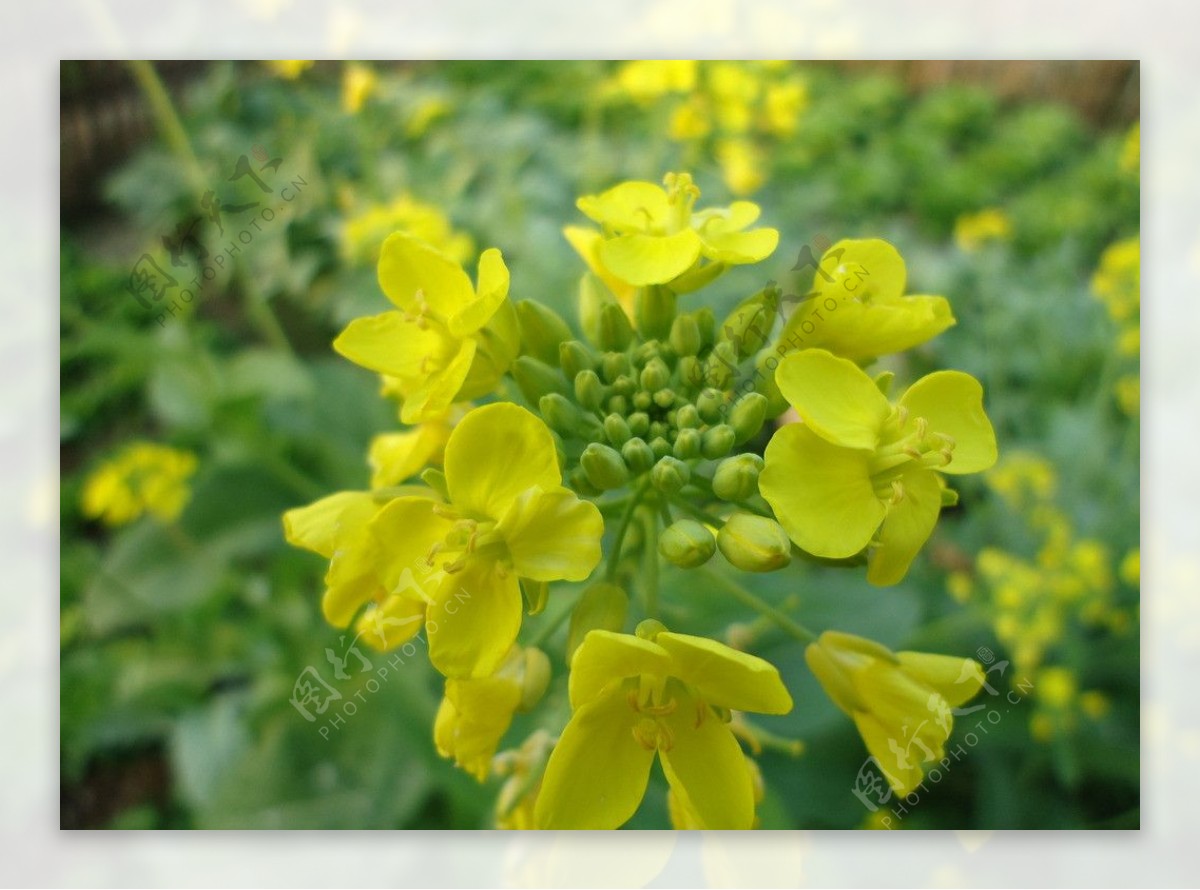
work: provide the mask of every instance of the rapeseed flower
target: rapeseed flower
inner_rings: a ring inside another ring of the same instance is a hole
[[[100,520],[110,526],[125,525],[148,513],[163,522],[173,522],[179,515],[191,496],[187,481],[194,472],[197,464],[195,455],[189,452],[150,442],[137,442],[127,446],[113,458],[100,465],[85,481],[82,499],[83,515]]]

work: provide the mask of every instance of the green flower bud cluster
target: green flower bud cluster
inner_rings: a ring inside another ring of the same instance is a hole
[[[744,319],[757,317],[759,303],[769,306],[779,295],[773,288],[750,297],[720,328],[709,308],[679,313],[675,292],[657,285],[638,290],[634,322],[599,280],[588,274],[581,284],[580,307],[585,339],[572,339],[565,322],[545,306],[528,299],[517,306],[524,348],[511,373],[526,401],[538,411],[557,437],[567,482],[588,496],[624,486],[647,475],[655,489],[673,494],[689,483],[696,465],[703,461],[724,461],[717,468],[722,481],[718,497],[737,502],[755,494],[761,460],[752,455],[724,469],[735,447],[757,437],[769,415],[769,401],[762,393],[739,390],[740,365],[752,356]]]

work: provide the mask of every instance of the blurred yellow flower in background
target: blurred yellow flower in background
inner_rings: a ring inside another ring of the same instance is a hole
[[[436,206],[420,201],[408,194],[402,194],[388,203],[371,205],[345,220],[339,231],[340,253],[346,261],[352,263],[378,262],[382,243],[392,232],[402,231],[427,243],[457,263],[465,263],[474,252],[474,242],[470,235],[455,229],[446,214]]]
[[[314,64],[314,60],[268,60],[263,63],[274,73],[278,76],[290,80],[297,79],[304,72],[311,68]]]
[[[378,85],[378,78],[373,69],[366,65],[358,63],[349,63],[344,67],[342,86],[342,108],[350,114],[357,114],[376,90]]]
[[[998,208],[989,208],[977,212],[962,215],[955,221],[954,236],[957,244],[964,252],[975,252],[986,244],[1010,240],[1012,233],[1012,222],[1004,211]]]
[[[147,513],[164,522],[173,522],[179,515],[191,496],[187,481],[197,468],[196,456],[190,452],[150,442],[137,442],[127,446],[115,456],[98,467],[85,481],[81,507],[86,516],[100,520],[110,526],[125,525]]]

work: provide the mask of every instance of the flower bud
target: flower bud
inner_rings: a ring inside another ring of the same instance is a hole
[[[577,402],[588,411],[599,411],[607,395],[606,388],[594,370],[583,370],[574,379],[574,389]]]
[[[659,357],[661,352],[661,343],[656,339],[645,340],[633,350],[632,360],[634,367],[640,369],[645,367],[648,362],[654,358]]]
[[[579,315],[582,329],[586,338],[594,344],[600,344],[600,318],[603,307],[607,305],[617,305],[616,299],[600,279],[591,273],[586,273],[581,277],[579,292]]]
[[[639,623],[635,629],[635,635],[639,638],[653,642],[659,633],[666,632],[667,628],[664,624],[656,619],[645,619]]]
[[[653,399],[650,393],[643,390],[639,390],[633,394],[632,401],[634,408],[643,412],[648,411],[653,404]]]
[[[615,380],[612,386],[614,392],[619,395],[630,398],[638,391],[638,385],[635,377],[631,374],[623,374]]]
[[[619,378],[632,372],[632,365],[627,355],[623,352],[606,352],[601,360],[601,368],[603,379],[610,384],[615,383]]]
[[[675,424],[680,428],[698,428],[702,425],[699,413],[694,404],[685,404],[676,411]]]
[[[559,364],[566,378],[572,381],[582,370],[590,370],[594,368],[595,361],[592,353],[585,344],[577,340],[569,340],[561,343],[559,347]]]
[[[692,313],[696,321],[701,338],[701,352],[712,347],[715,342],[716,330],[716,321],[715,316],[710,307],[704,306]]]
[[[569,666],[575,651],[589,631],[597,629],[618,632],[623,629],[628,609],[628,596],[622,588],[610,583],[600,582],[590,586],[584,591],[571,614],[566,651],[566,660]]]
[[[604,306],[600,311],[599,338],[599,345],[602,349],[610,351],[618,351],[626,349],[633,338],[634,332],[629,319],[624,310],[619,304],[612,303]]]
[[[667,494],[674,494],[681,490],[687,483],[690,477],[690,470],[686,464],[672,456],[668,455],[660,459],[651,472],[651,481],[655,488]],[[654,440],[657,442],[665,440]]]
[[[711,531],[699,522],[689,519],[682,519],[674,523],[663,531],[659,539],[659,552],[668,561],[681,568],[693,568],[702,565],[712,557],[716,549],[716,540]]]
[[[651,438],[666,438],[670,429],[669,425],[662,421],[651,421],[650,425],[649,432]]]
[[[639,475],[648,471],[654,465],[656,458],[651,448],[643,439],[635,437],[625,442],[621,447],[621,454],[629,470],[635,475]]]
[[[691,428],[687,428],[679,430],[673,444],[673,455],[680,460],[688,460],[695,459],[700,456],[702,439],[699,431]]]
[[[670,382],[671,372],[664,361],[656,355],[647,362],[640,375],[641,388],[652,393],[662,389]]]
[[[523,577],[520,581],[520,586],[525,603],[527,614],[532,615],[538,615],[543,611],[548,600],[549,588],[549,583],[545,581],[537,581]]]
[[[784,567],[791,562],[791,542],[783,528],[772,519],[752,514],[739,512],[730,517],[719,531],[717,539],[719,549],[728,561],[737,568],[752,572],[770,572]]]
[[[651,425],[649,415],[642,411],[638,411],[628,415],[628,421],[632,435],[644,438],[648,436]]]
[[[546,423],[551,429],[566,438],[581,438],[583,417],[578,407],[564,396],[557,393],[552,393],[541,397],[538,402],[539,412]]]
[[[723,322],[718,333],[718,340],[733,344],[739,359],[750,356],[767,344],[777,315],[781,290],[772,282],[761,291],[743,300]]]
[[[592,441],[580,456],[580,464],[586,473],[588,481],[601,491],[621,487],[629,481],[629,471],[621,455],[611,447]]]
[[[706,362],[706,378],[710,385],[721,390],[726,389],[733,383],[737,369],[738,361],[736,347],[728,341],[721,341],[711,351]]]
[[[723,409],[725,402],[725,395],[722,391],[710,387],[703,390],[697,398],[696,403],[697,409],[702,420],[710,424],[716,424],[723,419]]]
[[[664,388],[659,390],[652,395],[653,402],[661,408],[667,409],[673,406],[677,399],[677,395],[672,389]]]
[[[649,444],[656,460],[668,457],[672,455],[672,447],[670,442],[665,438],[661,436],[656,436],[651,439]]]
[[[638,328],[643,337],[663,339],[668,335],[676,315],[676,294],[666,286],[650,285],[639,289],[635,301],[635,316]]]
[[[768,348],[759,353],[755,360],[756,373],[754,379],[756,391],[764,395],[768,401],[765,415],[770,418],[777,417],[787,411],[790,406],[782,394],[775,379],[775,372],[778,366],[779,358],[777,352],[773,349]]]
[[[679,358],[677,363],[678,377],[685,390],[697,390],[705,385],[705,375],[704,364],[697,356],[686,355]]]
[[[567,479],[569,484],[578,494],[589,497],[593,497],[602,493],[600,489],[593,485],[588,479],[586,472],[582,466],[575,466],[567,475]]]
[[[537,648],[531,647],[523,651],[523,668],[521,672],[521,695],[518,710],[525,712],[531,710],[539,703],[548,687],[552,673],[549,659],[543,651]]]
[[[673,323],[668,340],[677,355],[682,356],[695,356],[699,351],[701,344],[701,338],[699,328],[695,318],[690,314],[678,315]]]
[[[719,424],[708,429],[703,435],[701,450],[704,457],[710,460],[717,460],[727,455],[734,446],[736,437],[733,428],[726,424]]]
[[[609,397],[605,405],[606,408],[609,413],[618,414],[624,416],[629,413],[629,400],[623,395],[617,394]]]
[[[525,355],[517,358],[510,367],[510,372],[525,399],[532,405],[537,405],[542,396],[553,392],[565,395],[569,392],[564,378],[557,368],[531,356]],[[555,363],[557,363],[557,345],[556,347]]]
[[[631,438],[632,433],[625,418],[619,414],[613,413],[605,417],[604,424],[605,434],[612,445],[619,447]]]
[[[758,477],[763,465],[763,459],[755,454],[740,454],[722,461],[717,467],[712,482],[713,492],[720,498],[727,501],[744,501],[758,492]]]
[[[749,440],[758,434],[765,420],[768,401],[762,394],[754,392],[747,394],[736,402],[729,414],[729,423],[736,435],[736,443],[740,444]]]
[[[559,344],[572,338],[571,331],[563,319],[550,308],[534,300],[523,300],[516,303],[516,312],[525,355],[531,356],[551,366],[557,365],[559,358]]]

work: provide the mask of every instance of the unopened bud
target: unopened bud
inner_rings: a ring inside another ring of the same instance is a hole
[[[678,492],[686,485],[690,478],[690,472],[688,465],[668,454],[660,459],[651,472],[651,481],[655,488],[667,494],[673,494]]]
[[[621,447],[621,454],[629,470],[634,474],[639,475],[648,471],[654,465],[656,458],[651,448],[643,439],[634,437],[628,440]]]
[[[532,647],[524,649],[521,687],[521,696],[518,710],[526,713],[539,703],[548,687],[552,673],[549,659],[543,651],[537,648]]]
[[[676,314],[676,297],[674,292],[668,288],[660,285],[652,285],[639,289],[635,303],[635,315],[638,327],[643,337],[662,339],[668,336]]]
[[[765,420],[768,402],[767,398],[761,394],[756,392],[746,394],[736,402],[729,414],[729,423],[733,428],[736,435],[736,443],[741,444],[751,439],[759,433]]]
[[[701,344],[701,337],[698,325],[691,313],[677,316],[672,325],[668,341],[678,356],[695,356],[699,351]]]
[[[538,403],[539,407],[539,412],[546,423],[551,429],[566,438],[582,437],[582,414],[576,405],[564,396],[557,393],[552,393],[541,397]]]
[[[569,340],[561,343],[559,347],[559,362],[566,379],[573,381],[581,371],[594,369],[595,359],[593,354],[583,342],[576,340]]]
[[[631,432],[635,436],[646,438],[650,432],[651,423],[649,415],[642,411],[636,411],[628,416],[628,420]]]
[[[681,568],[693,568],[702,565],[712,557],[716,549],[716,540],[711,531],[699,522],[689,519],[682,519],[674,523],[663,531],[659,539],[659,552],[668,561]]]
[[[576,649],[591,630],[603,630],[619,632],[623,629],[628,609],[628,596],[622,588],[610,583],[601,582],[592,585],[584,591],[571,614],[566,651],[566,660],[569,665]]]
[[[763,459],[755,454],[740,454],[722,461],[715,471],[712,484],[714,494],[725,501],[743,501],[758,493],[758,478],[763,465]]]
[[[580,456],[580,463],[592,485],[601,490],[607,490],[620,487],[629,481],[629,471],[621,455],[611,447],[592,441]]]
[[[600,410],[607,395],[606,388],[594,370],[583,370],[574,379],[574,388],[576,399],[581,406],[590,411],[596,411]]]
[[[634,336],[633,329],[629,319],[624,310],[619,304],[613,303],[604,306],[600,312],[599,345],[602,349],[610,351],[618,351],[626,349]]]
[[[717,535],[718,547],[727,560],[737,568],[752,572],[768,572],[777,570],[789,564],[791,559],[791,543],[784,529],[772,519],[747,513],[735,513],[726,522]]]
[[[542,396],[552,393],[567,395],[568,389],[565,379],[557,368],[529,355],[517,357],[512,365],[510,372],[525,399],[532,405],[538,405]],[[557,344],[554,357],[557,364]]]
[[[591,343],[599,345],[601,340],[600,333],[601,327],[600,322],[601,312],[605,305],[616,305],[616,299],[600,279],[591,273],[585,273],[581,279],[579,291],[579,316],[584,334]]]
[[[611,413],[604,419],[604,429],[609,442],[614,446],[619,447],[632,437],[628,423],[624,417],[616,413]]]
[[[697,409],[702,420],[710,424],[718,423],[723,417],[722,409],[725,403],[725,394],[721,391],[712,387],[702,390],[696,401]]]
[[[550,308],[535,300],[522,300],[516,304],[516,312],[525,354],[533,357],[552,366],[557,365],[559,358],[559,344],[573,337],[569,328],[561,317]]]
[[[609,383],[615,383],[618,378],[631,372],[632,366],[628,356],[623,352],[608,352],[601,358],[601,369],[604,380]]]
[[[680,460],[690,460],[700,457],[702,440],[701,433],[696,429],[686,428],[678,431],[673,444],[673,455]]]
[[[732,427],[726,424],[719,424],[708,429],[703,435],[701,451],[704,457],[710,460],[720,459],[729,453],[735,443],[736,436]]]
[[[696,407],[691,404],[686,404],[679,408],[675,415],[675,424],[680,428],[697,428],[701,426],[701,421],[699,413]]]
[[[641,388],[652,393],[664,388],[670,382],[671,372],[664,361],[660,357],[656,356],[647,362],[640,375]]]

